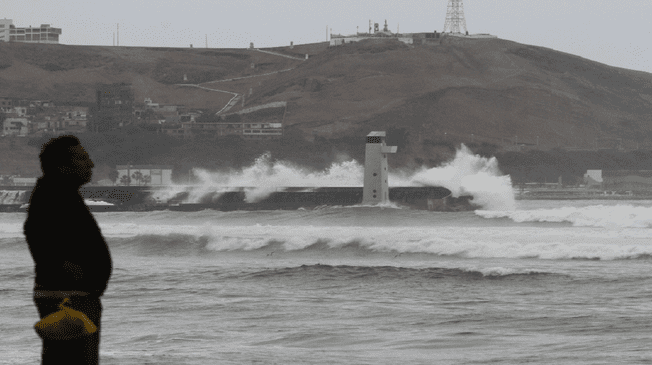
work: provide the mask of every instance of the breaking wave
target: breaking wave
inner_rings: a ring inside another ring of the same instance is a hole
[[[515,210],[515,200],[510,176],[501,174],[496,157],[488,158],[473,154],[463,143],[456,153],[454,159],[439,167],[428,169],[423,169],[412,174],[408,178],[412,185],[443,186],[451,191],[454,198],[464,195],[472,195],[474,203],[488,210]]]
[[[267,279],[295,277],[310,281],[311,277],[320,280],[338,279],[355,280],[370,278],[377,280],[408,280],[412,281],[420,279],[426,280],[451,278],[456,279],[466,279],[471,280],[507,278],[532,278],[553,275],[558,276],[558,274],[529,270],[495,267],[482,269],[470,268],[411,268],[392,266],[366,266],[330,265],[316,264],[274,269],[270,269],[248,274],[246,278],[255,279]]]
[[[224,252],[247,252],[257,256],[264,255],[326,254],[345,257],[373,255],[389,258],[414,255],[481,259],[505,258],[510,259],[584,260],[645,259],[652,257],[652,232],[648,230],[605,231],[568,228],[572,231],[561,233],[556,228],[547,233],[538,228],[520,228],[511,230],[507,227],[476,229],[465,227],[413,228],[405,229],[374,227],[318,227],[270,226],[224,227],[213,229],[209,227],[177,227],[173,230],[152,227],[150,232],[142,232],[134,236],[109,235],[108,240],[111,247],[144,255],[207,255]],[[460,229],[464,229],[464,238],[460,237]]]
[[[183,191],[189,193],[183,203],[198,203],[211,194],[213,202],[222,192],[233,191],[238,187],[245,187],[245,200],[249,203],[259,202],[278,190],[287,187],[363,187],[364,166],[352,159],[335,162],[328,168],[322,171],[313,171],[285,161],[273,161],[271,154],[266,153],[256,159],[253,164],[240,170],[221,171],[211,171],[195,168],[192,172],[200,183],[193,187],[175,185],[164,191],[157,193],[155,197],[162,201],[167,201]],[[501,174],[496,158],[486,158],[473,154],[466,146],[461,145],[453,159],[439,167],[429,169],[424,167],[415,171],[390,171],[388,181],[390,187],[409,186],[441,186],[450,190],[453,196],[472,195],[474,203],[488,210],[514,210],[515,204],[510,176]]]

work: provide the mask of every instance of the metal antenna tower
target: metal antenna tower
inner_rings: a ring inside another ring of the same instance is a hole
[[[446,33],[448,29],[452,33],[461,33],[460,27],[463,27],[465,33],[467,32],[466,23],[464,15],[462,0],[449,0],[447,10],[446,18],[443,32]]]

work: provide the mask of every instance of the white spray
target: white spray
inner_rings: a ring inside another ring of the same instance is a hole
[[[463,143],[458,150],[453,160],[439,167],[421,170],[412,175],[410,179],[412,183],[427,186],[443,186],[451,191],[454,198],[464,195],[470,195],[474,197],[473,201],[487,210],[503,211],[515,209],[515,201],[510,175],[502,175],[495,157],[489,159],[472,153]]]
[[[214,194],[214,200],[221,192],[232,191],[239,187],[245,187],[246,201],[252,203],[260,201],[276,191],[288,187],[359,187],[363,186],[364,166],[353,159],[342,159],[323,171],[312,171],[286,161],[272,161],[270,153],[266,153],[255,160],[253,164],[240,170],[233,170],[225,172],[214,172],[197,168],[192,171],[200,183],[192,188],[177,185],[156,195],[161,200],[166,201],[180,192],[186,191],[190,193],[183,203],[195,203],[208,194]],[[485,158],[474,154],[463,144],[452,160],[439,167],[428,169],[424,167],[416,171],[408,172],[389,172],[389,187],[408,186],[442,186],[450,190],[453,196],[472,195],[475,203],[488,210],[513,210],[515,205],[510,176],[501,174],[496,158]]]

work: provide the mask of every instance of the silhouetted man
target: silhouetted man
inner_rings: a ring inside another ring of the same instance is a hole
[[[30,198],[27,218],[24,225],[24,232],[35,266],[34,302],[41,318],[59,310],[58,306],[66,296],[70,298],[70,308],[83,312],[98,328],[94,334],[71,340],[43,340],[42,364],[98,364],[102,306],[100,299],[106,289],[112,270],[111,256],[99,228],[79,192],[79,187],[91,181],[93,163],[75,136],[61,136],[46,143],[39,155],[43,176],[39,178]]]

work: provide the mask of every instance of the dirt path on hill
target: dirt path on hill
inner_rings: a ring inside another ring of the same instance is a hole
[[[304,60],[306,59],[302,58],[296,57],[279,53],[271,51],[267,51],[259,49],[255,49],[253,50],[268,54],[284,57],[296,60],[306,61]]]
[[[240,80],[244,79],[257,77],[266,76],[278,73],[289,71],[297,67],[294,67],[292,68],[276,71],[271,72],[263,74],[247,76],[228,79],[211,81],[202,83],[199,85],[204,84],[226,82]]]
[[[258,75],[254,75],[228,79],[211,81],[198,84],[175,84],[175,86],[179,86],[194,87],[206,90],[218,92],[228,93],[234,95],[221,110],[215,114],[218,115],[231,109],[243,96],[245,95],[229,91],[206,87],[200,85],[223,82],[227,82],[245,79],[257,77],[267,76],[275,74],[292,70],[297,67],[281,70]]]

